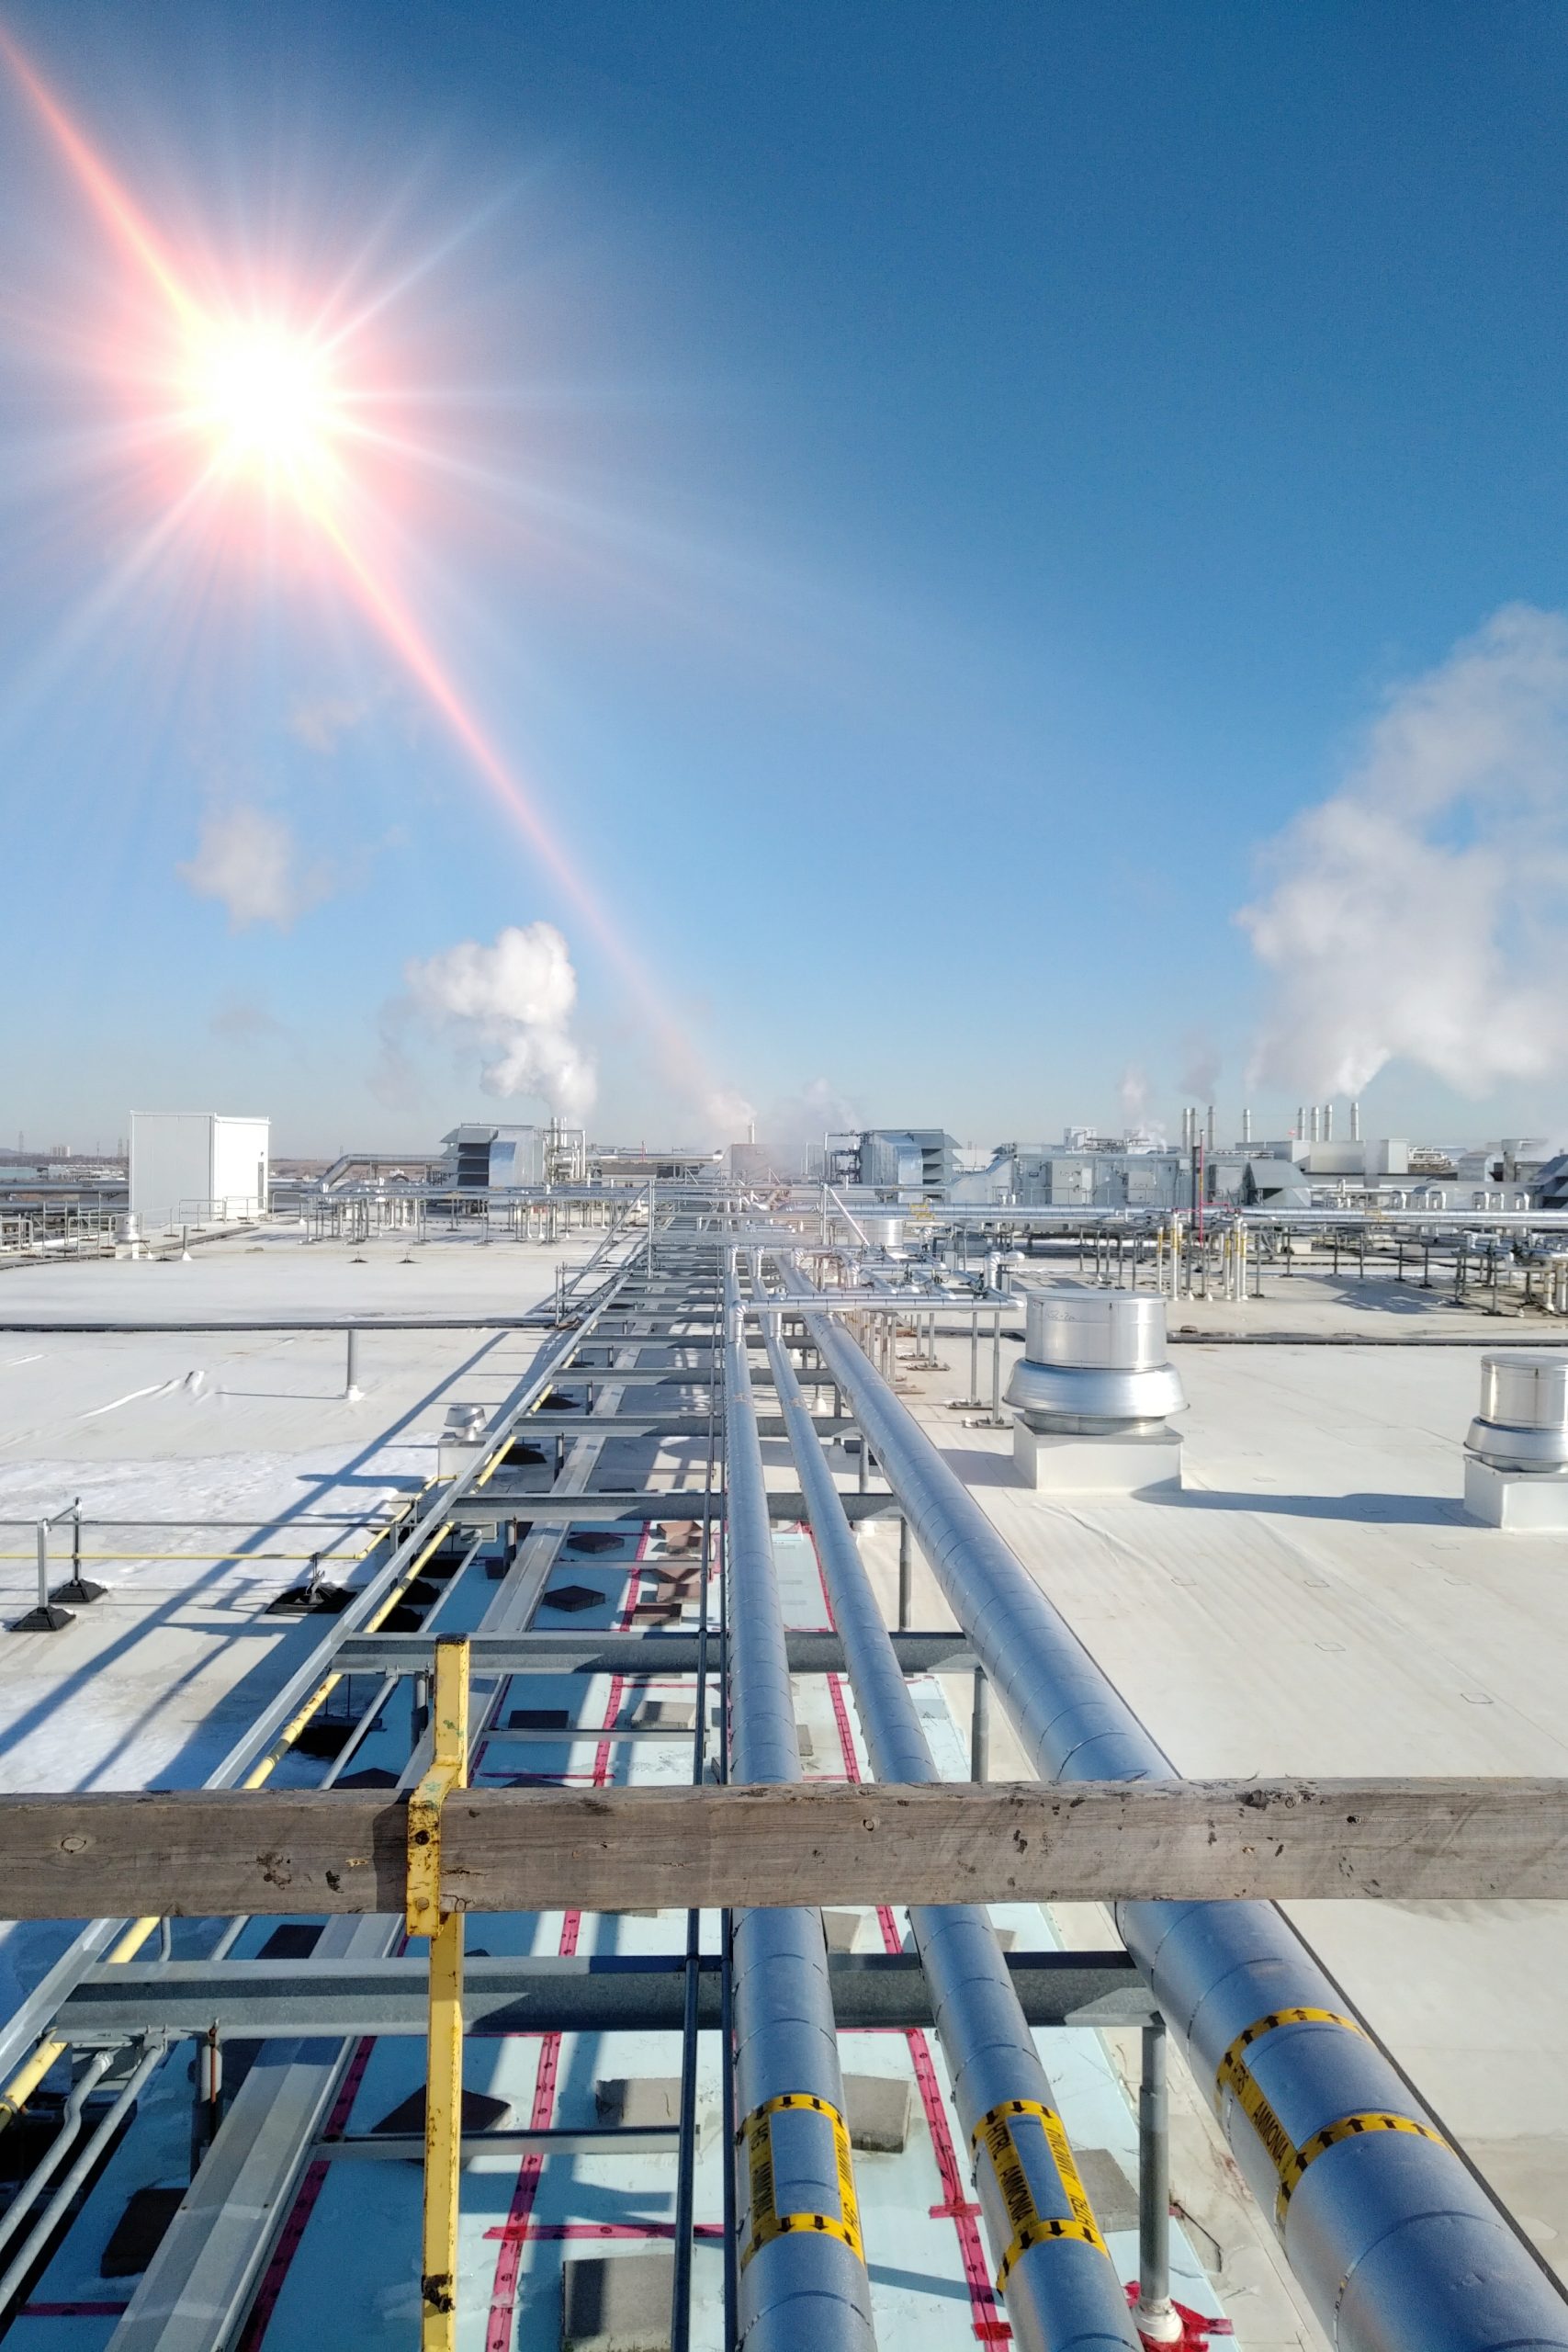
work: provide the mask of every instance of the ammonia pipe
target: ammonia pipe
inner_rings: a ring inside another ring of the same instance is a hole
[[[874,2338],[843,2111],[844,2099],[820,1911],[800,1908],[752,1908],[734,1914],[732,1951],[738,2182],[740,2339],[750,2352],[872,2352]],[[784,1783],[798,1781],[801,1770],[760,1445],[733,1260],[726,1271],[725,1315],[728,1649],[730,1781]]]
[[[983,2137],[976,2178],[995,2264],[1006,2267],[1007,2318],[1023,2352],[1140,2352],[1122,2283],[1098,2235],[1077,2234],[1086,2200],[1075,2171],[1069,2187],[1039,2110],[1055,2120],[1056,2103],[988,1915],[980,1905],[910,1906],[909,1922],[927,1981],[966,2143],[1011,2101],[1023,2101],[1033,2110],[1011,2120],[992,2150]],[[874,1770],[880,1781],[925,1783],[941,1780],[786,1349],[773,1325],[768,1334],[769,1358]],[[998,2156],[1012,2173],[1014,2208],[1021,2211],[1018,2173],[1039,2218],[1066,2222],[1075,2233],[1026,2243],[998,2168]]]
[[[131,2106],[166,2054],[161,2041],[144,2050],[132,2073],[98,2121],[0,2278],[0,2313],[4,2313],[17,2295]]]
[[[1341,2011],[1342,1997],[1282,1915],[1270,1905],[1237,1903],[1121,1903],[1118,1927],[1202,2086],[1213,2095],[1230,2146],[1335,2346],[1355,2352],[1568,2352],[1568,2302],[1420,2107],[1380,2045]],[[1034,1582],[940,1453],[852,1340],[802,1302],[815,1342],[855,1413],[938,1580],[1042,1777],[1055,1779],[1176,1777],[1170,1762]],[[790,1287],[810,1290],[792,1266]]]

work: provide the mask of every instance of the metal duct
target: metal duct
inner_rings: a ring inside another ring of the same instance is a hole
[[[803,1908],[754,1908],[735,1912],[732,1931],[734,2069],[736,2092],[740,2339],[750,2352],[872,2352],[874,2341],[844,2112],[844,2099],[820,1912]],[[725,1277],[726,1546],[731,1782],[787,1783],[800,1780],[801,1770],[760,1445],[733,1260]]]
[[[1190,1904],[1135,1902],[1116,1905],[1118,1927],[1202,2086],[1212,2089],[1225,2134],[1243,2174],[1280,2231],[1288,2259],[1339,2352],[1568,2352],[1568,2303],[1417,2103],[1390,2059],[1341,2007],[1343,1997],[1275,1907],[1252,1902]],[[1170,1763],[863,1352],[824,1315],[808,1317],[817,1346],[852,1408],[940,1583],[1042,1776],[1055,1779],[1176,1777]],[[792,1267],[790,1288],[809,1289]]]
[[[1023,2352],[1089,2352],[1089,2347],[1139,2347],[1122,2289],[1093,2222],[1076,2171],[1066,2180],[1038,2110],[1010,2121],[975,2170],[991,2253],[1005,2281],[1006,2313]],[[972,2148],[1007,2102],[1021,2100],[1048,2113],[1057,2132],[1056,2103],[987,1913],[982,1905],[910,1906],[910,1926],[928,1984],[966,2143]],[[786,1350],[773,1323],[767,1338],[770,1363],[874,1774],[884,1781],[929,1783],[941,1780]],[[997,2169],[998,2158],[1021,2171],[1034,2212],[1086,2233],[1046,2238],[1014,2254],[1020,2227]]]

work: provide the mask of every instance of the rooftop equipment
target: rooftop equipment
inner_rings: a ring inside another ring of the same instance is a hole
[[[1168,1427],[1168,1417],[1186,1408],[1180,1377],[1168,1358],[1163,1298],[1106,1293],[1040,1293],[1028,1298],[1025,1356],[1014,1369],[1005,1396],[1019,1417],[1014,1443],[1015,1464],[1027,1483],[1067,1491],[1133,1492],[1179,1483],[1180,1437]]]
[[[270,1123],[265,1117],[228,1116],[210,1113],[131,1113],[128,1205],[147,1229],[235,1221],[265,1214],[267,1207]]]
[[[1483,1356],[1480,1410],[1472,1421],[1465,1441],[1465,1509],[1471,1516],[1503,1528],[1568,1528],[1568,1356],[1509,1351]]]

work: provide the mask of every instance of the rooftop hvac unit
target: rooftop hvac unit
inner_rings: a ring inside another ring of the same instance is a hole
[[[269,1193],[269,1119],[212,1114],[131,1113],[129,1208],[150,1228],[231,1222],[265,1214]]]

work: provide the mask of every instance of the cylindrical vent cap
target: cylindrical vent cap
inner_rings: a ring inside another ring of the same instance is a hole
[[[1481,1408],[1466,1437],[1467,1449],[1495,1468],[1521,1471],[1552,1471],[1568,1465],[1568,1355],[1517,1351],[1488,1353],[1482,1358]]]
[[[1155,1429],[1186,1405],[1179,1377],[1167,1356],[1164,1303],[1158,1299],[1127,1295],[1072,1292],[1033,1294],[1026,1306],[1026,1354],[1014,1369],[1006,1398],[1032,1429],[1107,1433]]]
[[[1040,1363],[1099,1369],[1149,1370],[1165,1364],[1168,1353],[1164,1301],[1159,1298],[1090,1293],[1060,1295],[1036,1294],[1028,1303],[1026,1351],[1030,1360]]]

